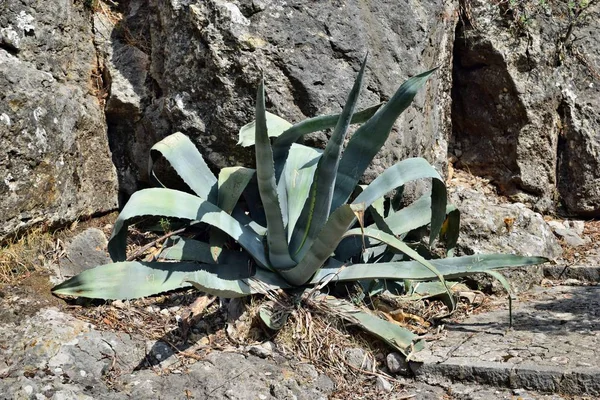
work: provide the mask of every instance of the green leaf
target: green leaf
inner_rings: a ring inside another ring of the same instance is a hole
[[[164,157],[171,165],[177,173],[195,194],[216,204],[217,196],[217,179],[208,167],[202,156],[190,139],[185,135],[179,132],[168,136],[154,145],[151,149],[150,153],[148,171],[161,186],[166,187],[156,176],[154,170],[154,164],[160,156]]]
[[[227,167],[222,169],[219,174],[218,183],[218,202],[217,206],[230,215],[237,204],[243,192],[251,180],[255,173],[254,169],[247,168],[237,166],[239,167]]]
[[[191,286],[201,286],[203,291],[223,297],[238,297],[274,289],[280,286],[274,286],[272,282],[280,282],[284,287],[288,286],[272,273],[262,270],[256,270],[254,277],[246,265],[215,265],[191,263],[144,262],[132,261],[108,264],[84,271],[78,275],[56,286],[52,290],[55,294],[104,299],[130,299],[150,296],[165,292]],[[266,284],[257,284],[253,279],[265,279]]]
[[[274,268],[279,269],[293,267],[295,263],[290,256],[288,248],[287,237],[284,225],[280,204],[278,199],[273,159],[273,154],[268,136],[265,112],[264,84],[261,80],[257,94],[256,117],[255,130],[256,134],[255,143],[257,175],[259,191],[267,221],[267,236],[269,259]]]
[[[367,208],[369,206],[378,199],[396,188],[414,180],[426,178],[431,178],[443,184],[443,181],[438,172],[424,158],[408,158],[387,169],[368,185],[357,197],[352,204],[364,203]],[[442,215],[445,215],[445,203],[441,210]]]
[[[266,258],[261,236],[242,224],[210,202],[184,192],[161,188],[153,188],[139,191],[133,194],[115,222],[113,232],[109,241],[108,249],[114,261],[124,261],[126,257],[126,244],[127,228],[131,219],[143,216],[158,216],[185,219],[185,220],[202,222],[215,227],[225,232],[247,250],[257,263],[261,266],[269,268],[269,264]]]
[[[263,322],[270,330],[277,331],[281,330],[284,326],[292,312],[293,308],[276,301],[271,300],[266,302],[262,303],[259,309],[259,317]]]
[[[279,185],[285,187],[287,200],[288,222],[288,240],[291,239],[292,233],[308,197],[311,185],[321,152],[323,151],[298,144],[292,144]]]
[[[332,114],[334,115],[320,116],[304,120],[294,125],[274,140],[273,146],[274,160],[276,168],[276,175],[278,179],[281,174],[283,165],[288,156],[288,153],[292,144],[299,140],[302,136],[310,133],[332,128],[338,123],[340,114]],[[383,104],[382,103],[355,113],[352,117],[351,123],[353,124],[365,122],[375,114]]]
[[[442,235],[445,242],[448,257],[452,257],[458,240],[460,227],[460,212],[453,204],[449,204],[446,211],[447,213],[446,221],[444,222],[442,230]]]
[[[371,118],[352,135],[340,162],[332,206],[333,210],[345,203],[368,166],[386,141],[393,126],[398,117],[410,104],[419,90],[435,70],[434,69],[411,78],[402,84],[390,100]]]
[[[265,112],[268,132],[268,137],[278,137],[285,131],[292,127],[292,124],[277,115],[267,112]],[[237,144],[247,148],[255,144],[255,127],[256,121],[252,121],[252,122],[243,126],[239,131],[239,140]]]
[[[414,352],[419,351],[424,347],[424,342],[409,330],[391,322],[382,319],[365,310],[360,309],[347,301],[328,296],[322,295],[315,298],[314,302],[326,307],[329,313],[339,316],[351,324],[356,325],[360,327],[369,333],[379,338],[398,351],[407,356]]]
[[[218,179],[218,207],[222,209],[225,213],[231,214],[238,202],[243,192],[254,175],[256,170],[243,167],[226,167],[220,171]],[[215,261],[219,256],[227,239],[227,235],[223,232],[216,228],[212,228],[210,236],[211,251]]]
[[[311,280],[311,284],[316,284],[330,274],[337,274],[336,281],[350,281],[366,279],[385,279],[402,280],[406,279],[419,280],[429,280],[436,279],[437,275],[418,261],[407,261],[372,264],[356,264],[348,266],[340,270],[336,259],[332,267],[328,266],[320,269]],[[428,260],[445,279],[454,279],[471,275],[477,273],[484,273],[491,270],[541,264],[549,260],[542,257],[529,257],[506,254],[492,254],[490,255],[476,255]]]
[[[413,230],[427,225],[431,223],[432,197],[432,192],[427,192],[418,199],[406,207],[395,212],[391,212],[384,221],[390,228],[394,235],[399,236],[403,235]],[[458,235],[458,226],[459,220],[455,220],[459,216],[458,211],[455,206],[447,203],[445,215],[452,219],[451,224],[444,228],[443,233],[446,238],[447,245],[451,243],[454,248]]]
[[[103,299],[130,299],[150,296],[191,285],[184,281],[195,271],[202,268],[202,264],[190,263],[171,263],[130,261],[107,264],[83,271],[78,275],[54,287],[51,291],[55,294]]]
[[[325,262],[332,254],[342,238],[344,234],[353,223],[356,217],[356,213],[365,210],[359,206],[344,205],[336,210],[332,214],[300,262],[294,267],[290,269],[279,271],[285,280],[293,285],[299,286],[305,284],[311,277]]]
[[[245,252],[223,249],[215,260],[209,244],[204,242],[188,238],[172,236],[158,256],[158,260],[192,261],[209,264],[235,264],[248,265],[250,258]]]
[[[360,93],[367,57],[365,57],[340,117],[323,153],[319,160],[310,191],[309,197],[306,202],[295,226],[290,243],[290,250],[293,257],[301,258],[306,251],[303,246],[310,246],[313,241],[327,220],[331,210],[331,204],[342,146]]]
[[[425,259],[416,251],[403,242],[392,235],[391,235],[379,230],[366,228],[368,229],[353,229],[346,232],[345,237],[352,236],[358,236],[360,235],[372,238],[380,241],[400,251],[416,261],[420,263],[428,269],[445,285],[445,281],[444,277],[430,261]],[[448,290],[448,297],[452,305],[452,309],[454,309],[454,300],[450,291]]]
[[[246,265],[246,274],[243,273],[244,266],[232,266],[222,265],[216,273],[212,271],[198,271],[187,280],[190,283],[197,289],[204,292],[218,297],[231,298],[244,297],[253,294],[263,294],[280,289],[288,289],[289,285],[274,273],[259,268],[250,276],[248,276],[249,269]],[[230,268],[233,271],[225,271]]]

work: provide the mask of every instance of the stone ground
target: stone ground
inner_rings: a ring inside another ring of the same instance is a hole
[[[173,350],[169,343],[135,332],[112,331],[74,317],[80,305],[69,305],[50,295],[51,284],[46,274],[32,273],[17,285],[4,285],[0,290],[0,399],[317,399],[321,398],[442,399],[591,399],[600,397],[600,310],[600,286],[595,286],[600,262],[597,246],[589,246],[584,254],[573,253],[565,271],[565,263],[547,265],[542,285],[520,294],[513,304],[513,325],[510,329],[506,300],[478,310],[466,318],[446,324],[443,330],[430,341],[427,348],[414,356],[408,376],[398,374],[393,378],[366,374],[361,381],[368,389],[356,391],[338,391],[331,379],[313,366],[283,355],[268,342],[261,346],[233,346],[217,349],[206,346],[202,353],[183,354]],[[80,238],[66,245],[66,268],[79,264],[78,260],[101,255],[102,244],[96,229],[89,232],[90,247]]]

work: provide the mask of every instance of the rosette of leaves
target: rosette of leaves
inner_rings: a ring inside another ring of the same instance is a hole
[[[441,236],[451,256],[458,234],[458,210],[447,204],[446,186],[438,173],[423,157],[406,159],[389,168],[366,186],[359,186],[360,178],[386,140],[397,118],[408,106],[434,70],[413,77],[404,82],[389,102],[354,113],[365,70],[366,57],[340,115],[320,116],[292,124],[275,115],[266,112],[263,83],[258,88],[255,121],[240,129],[240,145],[255,147],[256,169],[240,167],[224,168],[215,177],[190,139],[180,133],[175,133],[156,144],[151,150],[149,170],[161,187],[142,190],[132,195],[115,222],[108,249],[114,262],[85,271],[53,288],[55,294],[105,299],[133,299],[190,286],[210,294],[230,298],[278,290],[299,292],[303,289],[321,287],[328,281],[356,281],[372,292],[377,285],[399,283],[407,288],[411,282],[437,281],[445,292],[450,292],[445,280],[480,272],[491,273],[502,279],[495,271],[500,268],[545,262],[544,258],[509,255],[484,255],[438,259],[428,249]],[[190,227],[210,227],[210,235],[173,237],[155,261],[127,261],[126,240],[130,223],[148,216],[183,221]],[[413,333],[342,300],[320,296],[344,318],[368,330],[405,354],[422,346]],[[190,188],[189,193],[168,188],[155,176],[155,163],[162,156]],[[432,190],[404,208],[398,200],[405,185],[419,179],[430,180]],[[316,149],[296,143],[304,134],[331,128],[333,132],[325,150]],[[341,152],[350,124],[362,124],[353,134]],[[428,241],[421,240],[423,228],[428,232]],[[267,313],[262,313],[263,319],[274,326]],[[386,200],[385,196],[394,190],[397,196]]]

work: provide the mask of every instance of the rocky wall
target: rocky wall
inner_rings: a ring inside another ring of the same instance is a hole
[[[122,3],[120,20],[114,24],[107,15],[97,14],[95,21],[96,40],[102,44],[111,90],[107,106],[107,118],[111,140],[118,143],[116,157],[123,189],[130,193],[146,181],[147,155],[152,143],[173,132],[181,131],[193,138],[212,167],[218,168],[239,163],[252,164],[252,150],[236,146],[238,129],[253,119],[256,88],[261,75],[266,79],[267,109],[293,122],[320,114],[340,112],[363,58],[369,50],[369,61],[359,108],[386,101],[406,78],[436,66],[441,67],[429,84],[399,121],[386,146],[367,173],[367,180],[395,162],[408,156],[423,155],[440,167],[445,169],[450,113],[450,82],[455,6],[451,1],[335,1],[331,2],[264,0],[225,1],[221,0],[195,1],[133,0]],[[306,139],[314,144],[323,146],[328,133],[318,133]]]
[[[527,203],[540,211],[562,210],[568,214],[586,216],[600,216],[600,111],[600,49],[597,38],[600,27],[600,4],[593,2],[542,2],[534,1],[512,2],[507,1],[461,0],[461,18],[457,28],[454,63],[453,106],[453,134],[450,146],[459,167],[488,178],[514,200]]]
[[[43,2],[6,0],[0,3],[0,148],[0,238],[39,223],[56,224],[73,220],[79,217],[110,210],[116,207],[117,179],[108,144],[102,102],[102,88],[98,75],[96,53],[91,35],[90,12],[79,2],[56,0]]]

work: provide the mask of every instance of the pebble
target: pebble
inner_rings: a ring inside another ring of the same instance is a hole
[[[165,315],[166,316],[170,314],[168,309],[164,308],[166,309],[162,309],[160,312],[161,315]]]
[[[392,392],[392,386],[390,382],[384,378],[380,376],[378,376],[376,380],[376,386],[377,390],[388,392]]]
[[[387,367],[392,374],[396,374],[407,375],[409,371],[409,367],[406,361],[404,356],[397,352],[393,352],[388,354],[386,358]]]

